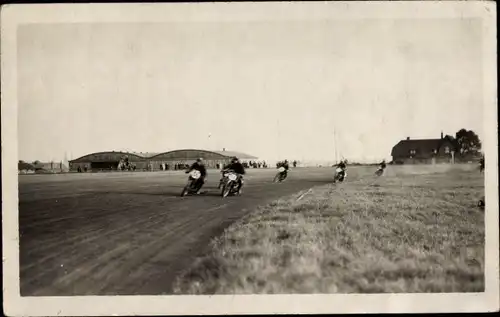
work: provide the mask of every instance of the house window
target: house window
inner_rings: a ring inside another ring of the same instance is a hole
[[[412,149],[411,151],[410,149],[410,155],[412,155],[412,156],[416,154],[416,150]]]
[[[445,147],[445,153],[448,153],[446,154],[450,153],[450,148],[449,147]]]
[[[433,154],[437,154],[437,149],[433,149],[432,152]]]

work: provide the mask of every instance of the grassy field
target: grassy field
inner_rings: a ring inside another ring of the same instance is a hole
[[[210,252],[195,262],[177,281],[175,288],[176,294],[247,294],[300,293],[477,292],[484,291],[484,211],[476,207],[477,200],[484,195],[484,179],[474,166],[390,166],[383,177],[376,179],[373,175],[374,170],[364,167],[350,169],[347,183],[315,187],[298,201],[299,194],[287,197],[263,207],[228,228],[223,235],[212,242]]]

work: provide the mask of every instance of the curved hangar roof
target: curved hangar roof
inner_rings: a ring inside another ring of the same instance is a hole
[[[192,160],[200,157],[209,160],[221,160],[230,158],[235,156],[241,159],[256,159],[258,158],[244,153],[229,151],[211,151],[191,149],[180,149],[182,150],[177,150],[160,153],[145,153],[113,151],[107,152],[99,152],[86,155],[69,162],[100,162],[119,161],[125,154],[133,161],[142,161],[146,160],[150,161],[161,160]]]

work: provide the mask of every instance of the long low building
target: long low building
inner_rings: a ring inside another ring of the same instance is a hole
[[[118,151],[102,152],[92,153],[73,160],[69,161],[69,167],[71,171],[94,171],[117,170],[125,157],[131,165],[137,170],[162,170],[167,169],[172,170],[182,168],[186,165],[190,165],[198,158],[203,158],[208,168],[218,168],[230,162],[233,157],[237,157],[242,160],[255,160],[258,158],[247,154],[230,151],[211,151],[196,149],[182,149],[160,153],[124,152]]]

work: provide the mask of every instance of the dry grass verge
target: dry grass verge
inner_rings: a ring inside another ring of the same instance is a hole
[[[484,292],[484,213],[476,207],[477,199],[483,195],[484,185],[482,176],[473,171],[454,170],[439,173],[389,173],[372,184],[373,177],[360,177],[344,184],[317,187],[297,202],[299,194],[279,200],[262,208],[230,227],[223,235],[212,242],[212,252],[201,258],[181,276],[174,291],[179,294],[337,293],[434,292]]]

